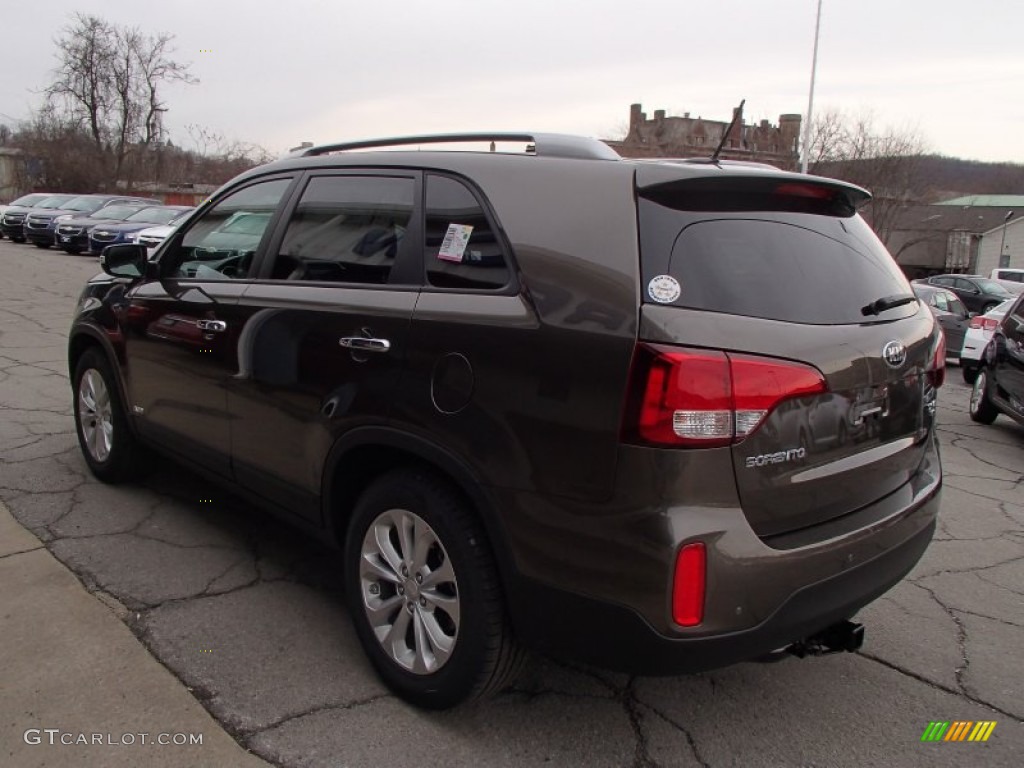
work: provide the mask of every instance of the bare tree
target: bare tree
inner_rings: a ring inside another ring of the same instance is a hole
[[[79,126],[89,136],[94,154],[106,172],[96,181],[111,186],[119,180],[131,182],[136,164],[130,162],[133,155],[140,155],[164,138],[163,115],[167,110],[161,96],[162,87],[174,82],[197,83],[185,65],[171,58],[173,35],[147,35],[135,28],[121,27],[94,16],[78,13],[56,41],[59,65],[54,72],[54,80],[45,90],[48,113],[61,123]]]
[[[815,119],[809,149],[809,169],[812,173],[839,178],[867,188],[874,195],[863,212],[882,241],[889,243],[900,211],[909,203],[919,201],[926,190],[922,161],[926,151],[925,142],[916,130],[890,127],[878,129],[871,114],[852,116],[830,109]]]
[[[96,189],[95,180],[102,172],[102,159],[96,155],[91,137],[84,127],[70,120],[63,119],[45,105],[31,119],[20,123],[10,143],[22,150],[24,161],[16,165],[16,185],[19,190],[30,190],[36,188],[87,192]]]

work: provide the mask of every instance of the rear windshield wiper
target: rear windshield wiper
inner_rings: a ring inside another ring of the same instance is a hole
[[[916,295],[910,294],[882,297],[861,308],[861,311],[864,316],[873,315],[877,315],[884,311],[911,303],[917,301]]]

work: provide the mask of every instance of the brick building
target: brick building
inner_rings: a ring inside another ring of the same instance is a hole
[[[709,157],[722,139],[729,125],[728,121],[705,120],[701,117],[693,118],[686,112],[682,117],[665,115],[665,110],[655,110],[653,119],[648,119],[639,103],[630,106],[629,130],[624,140],[606,140],[607,144],[624,157]],[[786,170],[797,170],[799,166],[799,143],[801,127],[801,116],[797,114],[780,115],[778,126],[761,119],[759,124],[745,124],[741,109],[734,109],[737,119],[727,139],[720,156],[724,159],[764,162]]]

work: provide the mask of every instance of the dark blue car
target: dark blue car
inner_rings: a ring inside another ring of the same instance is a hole
[[[48,248],[55,244],[55,231],[60,222],[72,217],[91,215],[109,205],[117,203],[138,203],[151,206],[160,204],[159,200],[134,196],[92,194],[76,196],[64,202],[57,209],[46,209],[38,208],[29,211],[24,221],[24,237],[39,248]]]
[[[99,253],[107,246],[120,243],[131,242],[133,234],[137,232],[155,225],[172,224],[195,208],[185,206],[156,206],[141,210],[121,222],[101,224],[93,228],[89,234],[89,247],[92,252]]]
[[[34,200],[26,205],[21,204],[21,198],[7,207],[0,223],[5,235],[10,238],[13,242],[24,243],[26,239],[25,228],[26,217],[31,213],[52,213],[61,208],[63,204],[79,196],[71,194],[52,194],[39,201],[35,200],[35,195],[25,196]]]
[[[154,206],[150,204],[126,203],[105,206],[91,215],[69,218],[65,218],[56,222],[55,242],[58,247],[69,253],[75,254],[89,250],[89,231],[99,225],[117,225],[136,213]]]

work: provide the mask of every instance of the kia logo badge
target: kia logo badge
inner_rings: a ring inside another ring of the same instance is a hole
[[[906,349],[903,343],[899,341],[893,340],[885,344],[882,351],[882,356],[886,363],[892,368],[899,368],[906,362]]]

